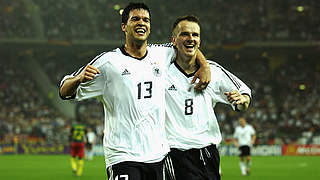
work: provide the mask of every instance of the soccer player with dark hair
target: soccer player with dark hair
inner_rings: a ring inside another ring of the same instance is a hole
[[[170,179],[181,180],[219,180],[220,176],[219,172],[220,158],[216,145],[220,143],[222,138],[216,116],[215,115],[214,108],[217,103],[224,103],[230,105],[235,111],[243,111],[247,109],[250,103],[251,95],[251,91],[241,80],[231,73],[215,62],[209,61],[212,76],[207,88],[202,91],[195,91],[188,82],[193,78],[195,72],[199,69],[199,65],[195,62],[196,53],[200,46],[200,24],[198,18],[192,15],[188,16],[179,17],[174,24],[172,35],[172,42],[177,50],[177,55],[174,63],[169,66],[166,87],[166,129],[168,140],[171,150],[165,164],[169,173]]]
[[[72,172],[77,176],[81,176],[83,171],[83,167],[84,163],[83,159],[85,154],[85,148],[86,136],[85,138],[86,132],[86,127],[82,123],[78,122],[74,124],[73,123],[71,130],[70,136],[71,142],[70,153],[71,151],[71,162]],[[78,160],[76,159],[78,156]]]
[[[100,100],[104,107],[105,118],[104,151],[108,177],[112,179],[147,180],[163,180],[163,160],[169,151],[169,147],[165,133],[165,83],[166,70],[175,55],[174,47],[162,45],[154,45],[148,46],[147,42],[150,32],[150,10],[144,3],[131,3],[123,10],[121,28],[125,35],[125,45],[112,51],[102,53],[92,60],[89,64],[70,75],[65,76],[61,81],[60,94],[63,99],[75,98],[77,100],[81,100],[91,98],[96,98]],[[196,87],[200,87],[207,84],[211,77],[207,62],[201,53],[197,53],[198,63],[202,65],[202,70],[198,77],[202,77]]]
[[[251,152],[251,146],[255,143],[256,137],[254,128],[249,124],[247,124],[246,120],[243,116],[239,118],[239,123],[240,125],[236,127],[234,134],[234,142],[235,146],[239,148],[240,154],[239,153],[240,161],[240,167],[241,173],[243,176],[248,175],[250,174],[251,158],[250,156]]]

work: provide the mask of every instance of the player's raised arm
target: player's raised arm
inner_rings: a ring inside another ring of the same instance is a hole
[[[199,79],[199,81],[194,88],[196,89],[194,90],[202,90],[206,88],[210,82],[211,80],[211,74],[210,67],[205,57],[200,50],[198,50],[196,56],[196,60],[200,67],[198,71],[195,73],[194,78],[193,77],[191,84],[195,83],[196,79]]]
[[[80,84],[91,80],[95,77],[95,75],[100,73],[100,71],[96,68],[91,65],[87,65],[80,74],[77,75],[66,79],[62,84],[60,88],[60,94],[62,98],[71,97],[75,95],[78,87]]]

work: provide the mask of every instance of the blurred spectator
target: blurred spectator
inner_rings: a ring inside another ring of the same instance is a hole
[[[154,41],[168,41],[171,34],[170,26],[176,17],[191,13],[200,17],[202,24],[203,39],[207,42],[211,43],[220,44],[240,43],[246,41],[283,40],[289,41],[306,40],[319,40],[320,28],[319,22],[320,18],[317,9],[317,0],[284,0],[280,1],[274,0],[258,0],[254,1],[246,0],[241,1],[233,0],[224,1],[220,0],[213,1],[206,0],[196,3],[190,0],[182,1],[175,0],[171,1],[155,1],[147,0],[146,2],[151,8],[153,17],[151,39]],[[64,1],[60,0],[30,1],[18,1],[2,0],[0,4],[1,9],[0,14],[0,38],[7,37],[30,38],[39,37],[35,30],[43,26],[43,33],[47,39],[69,40],[68,41],[81,39],[90,40],[96,39],[105,40],[117,40],[123,36],[120,30],[120,10],[127,4],[127,0],[98,0],[93,2],[88,0],[79,1],[75,0]],[[180,6],[177,10],[176,6]]]

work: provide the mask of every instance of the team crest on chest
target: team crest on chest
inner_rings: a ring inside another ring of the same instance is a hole
[[[162,73],[160,69],[161,68],[159,68],[156,66],[154,66],[153,69],[153,73],[156,77],[160,77],[162,74]]]

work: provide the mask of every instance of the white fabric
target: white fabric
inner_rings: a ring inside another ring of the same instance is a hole
[[[212,76],[211,81],[206,89],[201,93],[196,93],[190,83],[194,75],[189,76],[183,73],[177,65],[173,64],[169,67],[166,85],[166,130],[169,143],[171,148],[177,148],[181,150],[187,150],[193,148],[201,148],[213,144],[219,144],[221,141],[221,134],[214,110],[216,103],[222,103],[229,104],[234,110],[235,108],[232,104],[228,102],[226,95],[223,93],[234,90],[237,90],[241,93],[245,93],[251,96],[251,90],[239,79],[216,63],[210,61],[211,74]]]
[[[106,167],[125,161],[147,162],[157,162],[162,160],[169,151],[169,147],[166,139],[164,126],[165,110],[165,85],[166,67],[169,63],[174,55],[174,49],[171,47],[166,47],[159,45],[147,47],[147,56],[140,60],[129,56],[121,52],[119,48],[105,54],[91,62],[94,67],[98,68],[100,72],[93,80],[80,84],[76,94],[76,100],[82,100],[90,98],[98,98],[104,106],[105,122],[104,148]],[[62,85],[64,80],[71,76],[66,76],[61,83]]]
[[[239,146],[248,145],[246,146],[250,146],[253,144],[251,143],[252,135],[256,134],[254,129],[251,125],[247,124],[243,127],[241,126],[237,126],[235,130],[234,135],[233,135],[238,141]]]
[[[87,135],[88,143],[92,143],[91,144],[95,143],[96,137],[95,133],[91,131],[92,132],[88,132]]]
[[[247,170],[245,163],[244,162],[240,162],[240,166],[241,174],[243,175],[247,175],[246,168]]]

